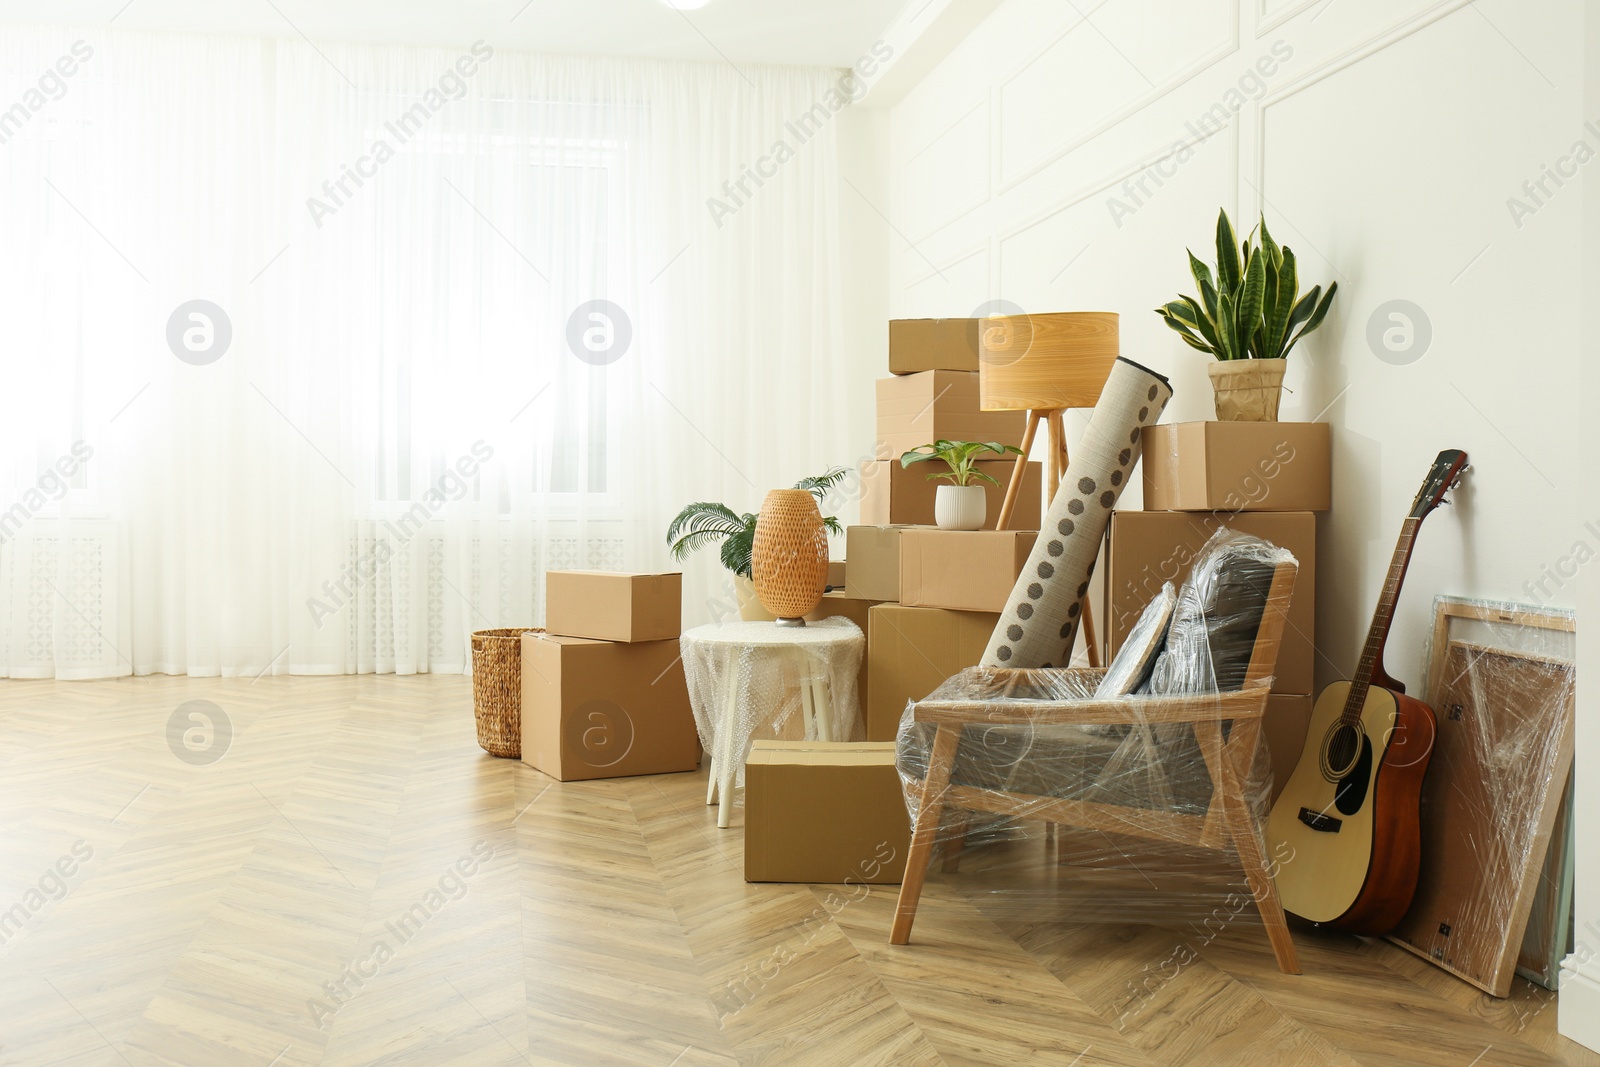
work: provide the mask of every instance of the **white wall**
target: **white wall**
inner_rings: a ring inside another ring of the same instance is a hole
[[[1600,572],[1591,567],[1582,573],[1579,643],[1579,708],[1576,743],[1577,766],[1591,770],[1576,779],[1576,939],[1583,949],[1570,962],[1579,972],[1565,978],[1559,1003],[1559,1022],[1562,1033],[1600,1050],[1600,778],[1591,769],[1600,766],[1600,724],[1594,712],[1596,692],[1600,692],[1600,629],[1592,621],[1600,618]],[[1587,167],[1583,180],[1584,290],[1592,308],[1593,295],[1600,291],[1600,167]],[[1587,0],[1585,7],[1585,115],[1600,118],[1600,0]],[[1585,357],[1580,396],[1589,412],[1600,402],[1600,330],[1591,319],[1586,325],[1581,343]],[[1600,478],[1586,477],[1580,493],[1584,515],[1600,517]],[[1592,417],[1581,435],[1581,445],[1591,456],[1600,445],[1600,434]]]
[[[986,299],[1005,298],[1030,311],[1101,309],[1121,312],[1123,353],[1173,377],[1172,421],[1213,417],[1204,359],[1173,336],[1149,309],[1190,290],[1184,245],[1209,262],[1219,205],[1247,230],[1264,205],[1273,234],[1300,256],[1303,285],[1337,279],[1341,288],[1329,323],[1291,356],[1284,420],[1327,419],[1335,428],[1335,505],[1321,524],[1318,595],[1319,683],[1351,672],[1401,521],[1432,457],[1446,446],[1467,449],[1474,467],[1469,487],[1425,527],[1387,656],[1391,672],[1418,688],[1432,598],[1441,593],[1576,606],[1576,581],[1544,577],[1569,561],[1579,541],[1600,552],[1582,520],[1600,518],[1600,497],[1578,447],[1582,183],[1547,184],[1536,205],[1522,189],[1584,140],[1600,151],[1600,103],[1584,108],[1583,0],[1519,3],[1505,0],[1083,0],[1008,0],[892,111],[890,168],[896,223],[890,297],[896,316],[965,315]],[[1414,302],[1432,325],[1431,347],[1408,366],[1382,362],[1366,340],[1369,317],[1389,300]],[[1229,122],[1209,136],[1197,120],[1219,102]],[[1600,873],[1588,868],[1589,918],[1600,918]],[[1158,162],[1162,181],[1125,185]],[[1516,195],[1535,211],[1515,220],[1507,200]],[[1599,797],[1585,796],[1589,841]]]

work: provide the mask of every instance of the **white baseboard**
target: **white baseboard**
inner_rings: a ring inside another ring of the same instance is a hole
[[[1564,970],[1561,976],[1558,1004],[1558,1030],[1564,1036],[1594,1051],[1600,1051],[1600,982],[1588,974],[1573,970]]]

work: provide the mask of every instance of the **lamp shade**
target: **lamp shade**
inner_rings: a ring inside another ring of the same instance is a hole
[[[981,321],[979,373],[980,405],[983,410],[1053,410],[1094,407],[1119,355],[1119,315],[1111,312],[1073,312],[989,317]]]
[[[827,583],[829,551],[826,528],[813,494],[807,490],[779,489],[768,492],[759,514],[752,545],[752,580],[762,606],[782,622],[803,625],[802,618],[819,604]]]

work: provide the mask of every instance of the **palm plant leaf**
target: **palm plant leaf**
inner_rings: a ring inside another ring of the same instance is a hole
[[[674,557],[681,561],[698,549],[741,532],[748,521],[753,522],[753,516],[740,516],[722,504],[711,502],[697,502],[687,506],[674,518],[667,533],[667,540]]]
[[[755,528],[755,516],[751,516],[751,521],[748,528],[728,537],[721,547],[720,556],[723,566],[736,575],[747,578],[752,577],[753,567],[752,553]]]

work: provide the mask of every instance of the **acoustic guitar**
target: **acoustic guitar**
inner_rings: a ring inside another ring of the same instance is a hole
[[[1316,700],[1300,760],[1272,809],[1267,828],[1270,855],[1285,857],[1275,878],[1284,909],[1315,925],[1357,934],[1380,935],[1397,925],[1409,907],[1417,885],[1420,860],[1420,794],[1438,724],[1433,710],[1420,700],[1406,695],[1404,685],[1384,671],[1382,654],[1420,524],[1460,482],[1468,469],[1466,453],[1448,449],[1437,456],[1404,522],[1354,678],[1328,685]]]

